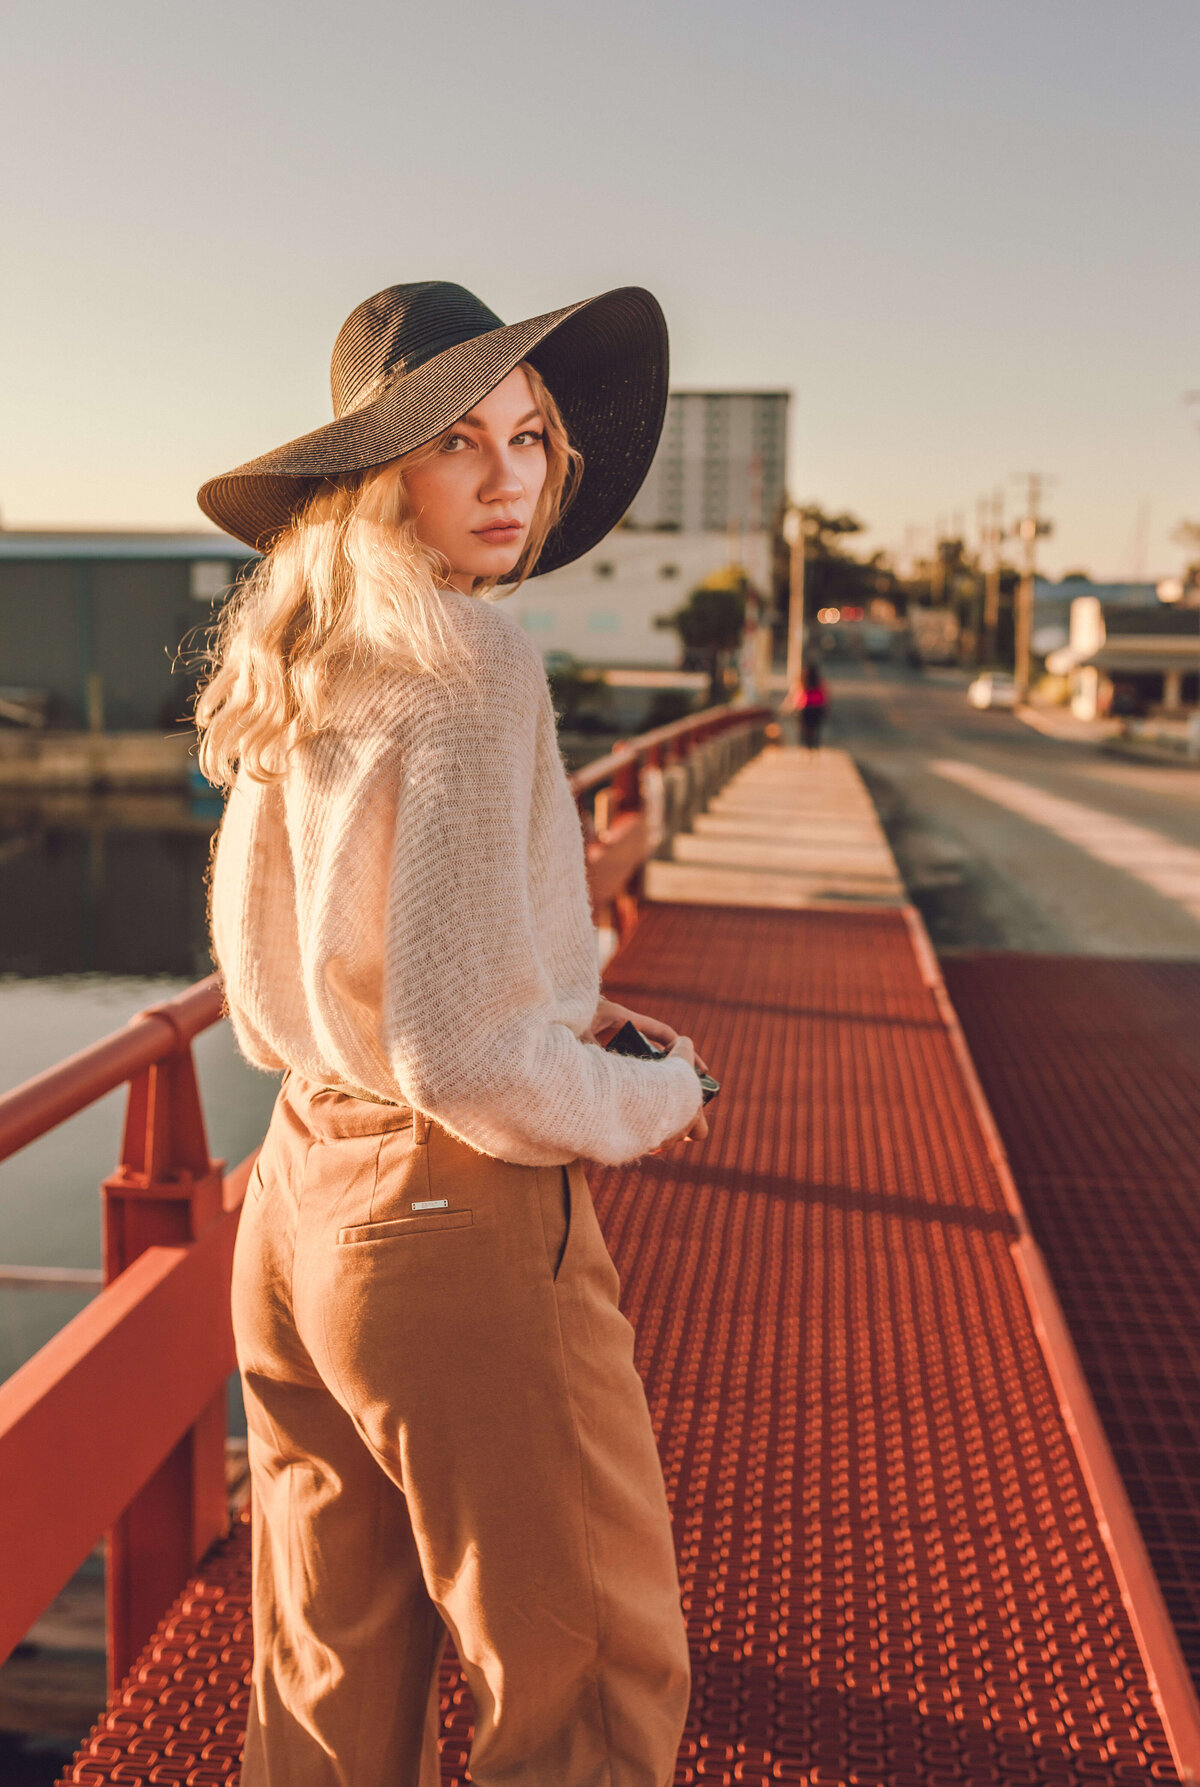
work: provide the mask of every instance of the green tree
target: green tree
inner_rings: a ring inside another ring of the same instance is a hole
[[[606,710],[608,690],[601,670],[581,665],[566,653],[558,655],[548,667],[548,679],[554,711],[560,729],[568,731],[598,731],[608,729],[611,722]]]
[[[851,512],[831,513],[812,503],[799,508],[806,539],[805,560],[806,607],[810,617],[824,607],[858,606],[867,609],[872,597],[885,596],[894,601],[899,593],[895,578],[881,550],[864,559],[855,558],[848,545],[865,527]]]
[[[731,566],[712,575],[690,593],[686,603],[674,613],[656,618],[656,626],[676,630],[684,650],[684,666],[694,665],[706,669],[710,682],[710,706],[726,702],[725,670],[729,657],[739,649],[744,631],[747,601],[747,580],[740,568]]]

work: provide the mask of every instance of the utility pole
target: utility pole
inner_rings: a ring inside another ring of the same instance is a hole
[[[748,602],[747,644],[744,656],[745,673],[744,684],[748,700],[763,701],[770,686],[774,613],[772,535],[764,509],[764,479],[762,454],[756,453],[751,456],[749,470],[747,540],[760,539],[766,547],[766,562],[763,570],[764,588],[756,595],[751,595]]]
[[[931,606],[941,607],[945,595],[946,579],[946,562],[943,551],[943,538],[945,534],[945,521],[939,516],[934,525],[933,554],[931,566],[930,588]]]
[[[946,560],[945,583],[950,607],[958,627],[960,641],[962,630],[962,616],[960,608],[961,576],[964,560],[965,529],[963,512],[957,509],[952,515],[950,533],[946,546]],[[961,658],[961,643],[958,651]]]
[[[1046,478],[1043,474],[1032,472],[1024,476],[1027,486],[1026,513],[1018,522],[1014,531],[1024,546],[1024,560],[1021,580],[1018,588],[1015,621],[1014,675],[1018,701],[1027,699],[1031,677],[1031,641],[1032,637],[1037,541],[1051,532],[1051,524],[1042,518],[1040,508]]]
[[[980,650],[980,662],[985,665],[992,662],[996,652],[999,617],[1001,563],[1001,547],[1004,534],[1003,520],[1004,494],[1002,489],[995,489],[990,500],[984,497],[981,507],[988,519],[982,531],[984,551],[984,595]]]
[[[759,623],[758,599],[749,578],[743,546],[743,527],[741,522],[729,515],[726,526],[729,570],[740,577],[745,600],[742,641],[737,656],[739,689],[737,700],[743,703],[756,703],[758,690],[756,635]]]
[[[976,667],[982,667],[985,662],[986,629],[985,624],[988,555],[989,551],[988,538],[990,530],[990,503],[987,497],[979,497],[976,506],[976,532],[979,545],[976,556],[976,590],[978,601],[975,609],[974,654]]]
[[[799,681],[803,667],[806,643],[805,576],[807,537],[803,516],[796,504],[790,504],[784,518],[783,536],[790,549],[789,564],[789,595],[788,640],[786,675],[790,690]]]

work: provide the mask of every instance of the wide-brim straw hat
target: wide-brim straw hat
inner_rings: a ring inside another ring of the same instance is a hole
[[[660,436],[667,402],[668,348],[665,320],[657,299],[641,287],[625,287],[507,326],[476,296],[453,282],[428,281],[392,286],[357,306],[338,333],[330,369],[335,420],[205,483],[198,494],[199,507],[222,529],[260,551],[268,549],[321,480],[385,462],[427,443],[469,411],[525,359],[535,366],[559,405],[571,442],[583,455],[583,470],[573,497],[542,549],[534,572],[548,572],[577,558],[604,537],[626,512],[646,476]]]

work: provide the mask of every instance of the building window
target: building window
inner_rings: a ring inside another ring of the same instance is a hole
[[[672,563],[665,563],[660,566],[659,573],[660,577],[664,579],[671,579],[676,578],[679,574],[679,565]]]
[[[555,616],[552,611],[536,610],[525,610],[522,615],[522,625],[527,632],[549,632],[553,630],[555,622]]]
[[[589,614],[587,623],[589,630],[599,632],[614,632],[619,630],[619,616],[613,611],[594,611]]]
[[[612,578],[615,574],[615,565],[610,561],[597,561],[594,566],[594,572],[597,577],[604,578]]]
[[[234,565],[227,560],[194,560],[189,564],[189,596],[196,601],[211,602],[224,597],[234,580]]]

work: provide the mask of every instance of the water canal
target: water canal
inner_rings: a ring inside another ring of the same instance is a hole
[[[0,1088],[8,1089],[123,1024],[129,1017],[210,972],[205,913],[205,872],[220,804],[190,802],[184,797],[63,796],[0,801]],[[124,1100],[123,1088],[0,1165],[0,1266],[98,1267],[100,1263],[100,1182],[117,1160]],[[212,1153],[236,1163],[261,1139],[275,1093],[275,1082],[240,1060],[227,1025],[199,1037],[196,1052]],[[11,1373],[82,1307],[91,1291],[0,1286],[0,1379]],[[230,1386],[231,1432],[245,1432],[239,1392],[235,1379]]]

